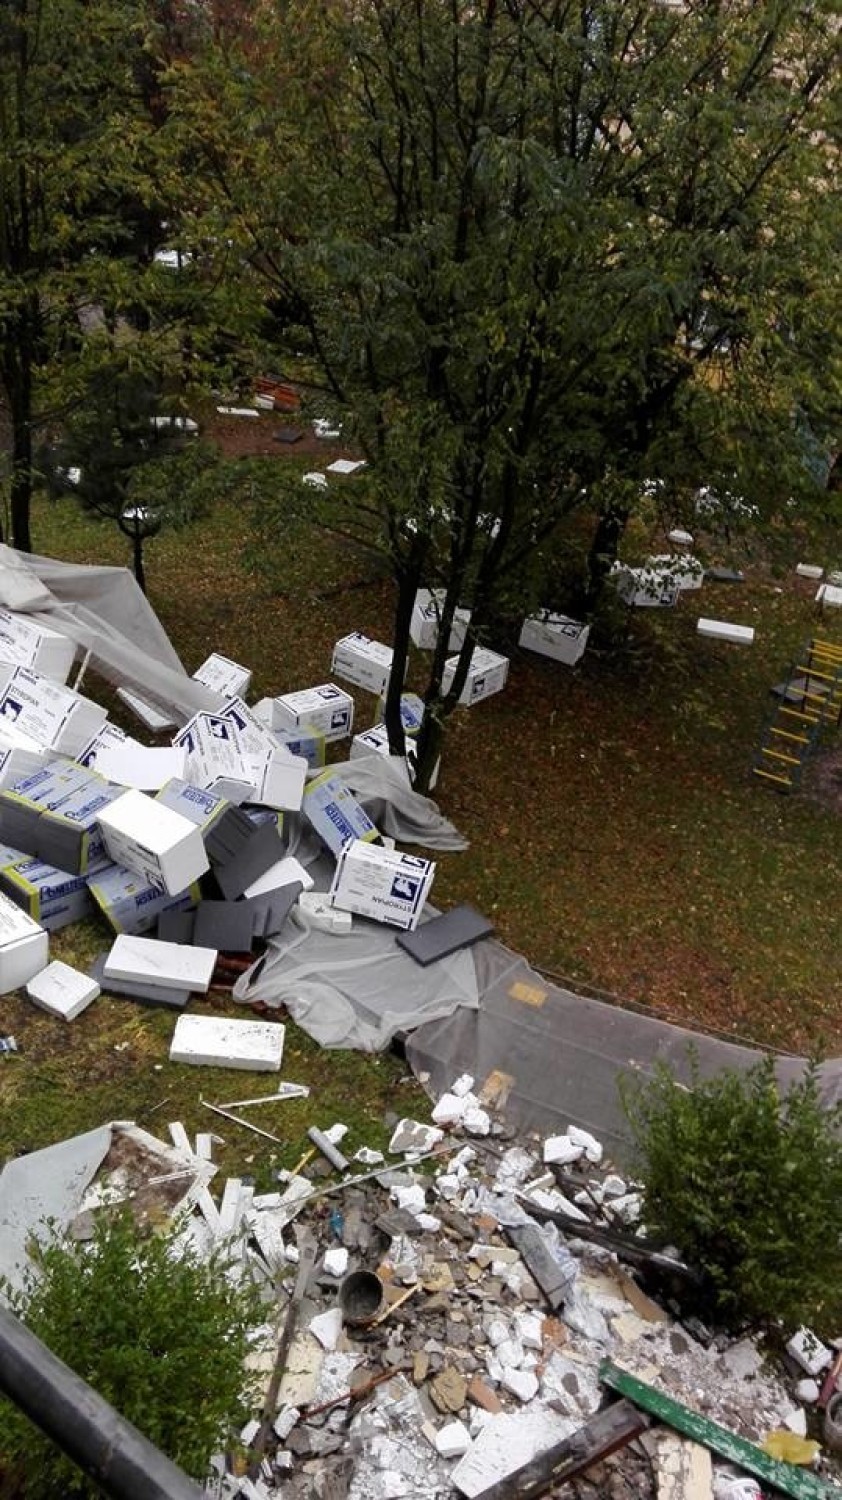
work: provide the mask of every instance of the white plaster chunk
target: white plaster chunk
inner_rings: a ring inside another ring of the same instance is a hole
[[[538,1392],[539,1386],[538,1378],[533,1372],[511,1368],[505,1368],[501,1382],[504,1388],[524,1403],[531,1401]]]
[[[584,1152],[584,1147],[577,1144],[566,1135],[548,1137],[544,1143],[543,1159],[546,1164],[568,1164],[580,1159]]]
[[[342,1328],[342,1313],[340,1308],[336,1307],[315,1316],[310,1321],[309,1330],[326,1351],[334,1350],[341,1334]]]
[[[439,1430],[436,1437],[436,1449],[441,1456],[448,1459],[460,1458],[467,1452],[471,1445],[471,1436],[467,1427],[460,1421],[453,1421]]]
[[[832,1357],[831,1353],[812,1331],[802,1325],[785,1346],[788,1354],[811,1376],[815,1376],[830,1364]]]
[[[568,1138],[575,1144],[582,1147],[587,1160],[595,1165],[601,1162],[603,1154],[602,1144],[589,1132],[574,1125],[570,1125],[566,1133]]]
[[[335,1278],[342,1278],[346,1273],[349,1260],[349,1251],[344,1247],[333,1247],[326,1251],[323,1260],[324,1271]]]

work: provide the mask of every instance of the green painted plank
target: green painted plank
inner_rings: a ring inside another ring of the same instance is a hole
[[[842,1500],[842,1489],[826,1484],[810,1471],[772,1458],[753,1443],[690,1409],[634,1376],[624,1371],[606,1359],[600,1365],[599,1375],[602,1382],[681,1434],[698,1442],[722,1458],[795,1500]]]

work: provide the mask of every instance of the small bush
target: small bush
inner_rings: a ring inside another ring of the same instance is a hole
[[[244,1364],[250,1327],[260,1320],[254,1291],[231,1286],[220,1258],[201,1263],[193,1253],[173,1248],[177,1227],[159,1236],[143,1232],[128,1215],[100,1217],[89,1245],[57,1237],[39,1246],[36,1273],[32,1273],[21,1296],[4,1289],[15,1312],[42,1341],[190,1475],[204,1479],[210,1457],[251,1414]],[[101,1496],[101,1488],[85,1478],[70,1460],[10,1403],[0,1402],[3,1455],[16,1479],[15,1494],[47,1500]]]
[[[678,1085],[667,1068],[660,1064],[651,1083],[625,1078],[620,1086],[624,1107],[632,1129],[644,1193],[643,1218],[651,1237],[677,1246],[687,1261],[705,1275],[706,1287],[698,1309],[731,1326],[830,1322],[840,1309],[839,1250],[842,1233],[842,1108],[822,1109],[815,1065],[783,1098],[778,1094],[771,1057],[742,1074],[728,1071],[702,1082],[694,1057],[690,1090]]]

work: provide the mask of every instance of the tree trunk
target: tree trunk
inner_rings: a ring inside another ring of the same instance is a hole
[[[444,722],[439,712],[440,704],[427,705],[422,727],[417,740],[417,754],[413,782],[414,790],[426,796],[441,753],[444,737]]]
[[[12,429],[12,465],[10,495],[11,500],[10,509],[11,535],[14,546],[24,552],[32,552],[30,523],[32,483],[31,379],[28,371],[20,370],[19,385],[10,404]]]
[[[606,581],[617,558],[619,546],[627,525],[630,513],[628,509],[620,506],[608,506],[599,517],[587,559],[587,579],[583,599],[583,612],[586,618],[593,614],[600,600]]]
[[[144,540],[139,528],[136,528],[132,539],[133,553],[133,568],[136,579],[144,595],[147,593],[144,567],[143,552]]]
[[[409,631],[416,592],[419,584],[420,570],[411,564],[397,579],[398,597],[394,623],[392,668],[387,687],[384,717],[388,735],[390,754],[404,757],[406,751],[406,739],[402,721],[400,704],[405,679],[410,637]]]

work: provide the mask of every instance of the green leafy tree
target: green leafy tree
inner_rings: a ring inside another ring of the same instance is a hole
[[[643,1221],[654,1240],[675,1245],[688,1262],[705,1276],[699,1308],[729,1325],[784,1323],[789,1329],[802,1323],[832,1325],[839,1312],[838,1265],[842,1218],[842,1107],[824,1108],[817,1069],[814,1065],[782,1097],[776,1085],[774,1059],[766,1058],[744,1074],[727,1071],[703,1080],[694,1057],[689,1088],[678,1083],[665,1065],[658,1065],[651,1081],[625,1076],[620,1089],[637,1154],[636,1168],[643,1184]]]
[[[129,1215],[99,1215],[89,1244],[57,1236],[39,1245],[37,1266],[20,1295],[7,1291],[13,1310],[48,1347],[189,1474],[203,1480],[212,1454],[231,1440],[249,1413],[254,1395],[245,1370],[249,1331],[261,1320],[254,1290],[231,1282],[221,1253],[204,1263],[177,1242],[178,1224],[159,1235],[140,1230]],[[46,1500],[100,1496],[100,1488],[89,1480],[9,1402],[1,1401],[4,1457],[16,1483],[15,1494]]]
[[[760,461],[773,429],[775,467],[798,447],[792,415],[802,408],[824,438],[832,416],[831,392],[820,398],[815,377],[822,318],[804,314],[797,334],[787,332],[798,288],[822,288],[821,309],[835,320],[828,252],[834,223],[833,164],[822,137],[839,45],[831,4],[770,3],[738,8],[701,0],[679,11],[653,0],[511,5],[376,0],[357,9],[287,6],[264,16],[261,48],[209,56],[181,75],[177,108],[203,161],[208,209],[251,271],[239,292],[244,315],[252,293],[261,306],[260,332],[277,350],[302,350],[370,466],[366,481],[349,486],[343,529],[386,552],[397,586],[393,675],[386,713],[393,749],[403,746],[397,707],[418,584],[444,590],[439,646],[430,661],[417,781],[423,789],[437,760],[445,720],[458,703],[476,641],[484,639],[498,604],[516,595],[524,612],[547,591],[543,554],[579,513],[599,507],[579,603],[593,609],[643,477],[725,476],[751,461],[768,480],[774,466]],[[473,622],[450,687],[443,687],[449,625],[458,606],[471,608]],[[825,338],[822,370],[828,374],[832,343]],[[301,30],[302,11],[321,24]]]

